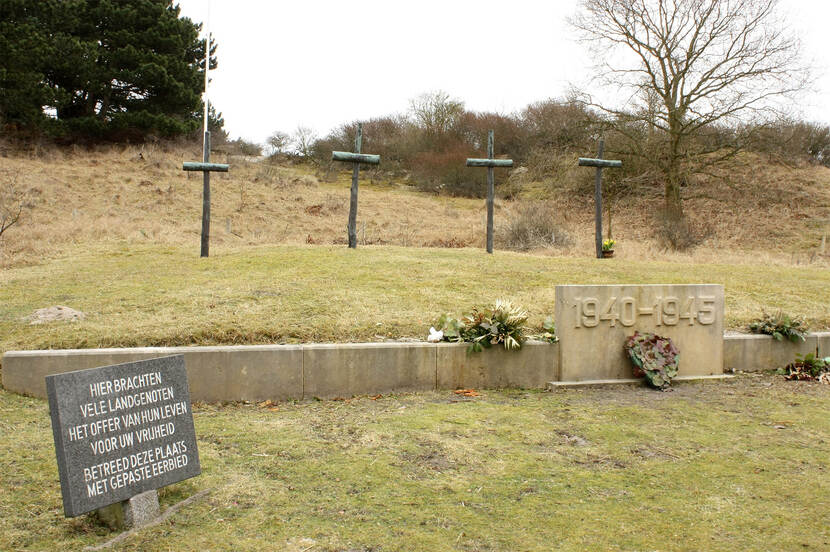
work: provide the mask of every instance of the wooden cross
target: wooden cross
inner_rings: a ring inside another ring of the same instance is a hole
[[[622,161],[618,160],[607,160],[603,159],[604,145],[604,140],[600,139],[598,145],[598,151],[597,158],[578,158],[578,165],[583,166],[596,167],[595,186],[595,215],[596,227],[595,232],[596,254],[597,258],[602,258],[602,168],[622,168]]]
[[[490,130],[488,134],[488,159],[482,159],[468,158],[466,161],[466,166],[471,167],[488,167],[488,188],[486,204],[487,210],[487,228],[486,247],[487,253],[493,254],[493,232],[494,188],[494,168],[499,167],[508,168],[513,167],[513,160],[507,159],[494,159],[494,131]]]
[[[229,168],[229,164],[210,163],[210,132],[205,130],[204,137],[204,145],[203,162],[183,162],[183,171],[199,171],[203,172],[203,208],[201,238],[201,257],[209,257],[210,210],[210,172],[228,172]]]
[[[355,143],[355,153],[335,151],[332,152],[332,160],[336,161],[349,162],[353,164],[353,173],[350,197],[350,202],[348,228],[348,234],[349,248],[357,248],[357,237],[356,222],[358,198],[358,189],[359,169],[360,163],[375,165],[380,165],[380,155],[361,154],[362,142],[362,123],[359,123]]]

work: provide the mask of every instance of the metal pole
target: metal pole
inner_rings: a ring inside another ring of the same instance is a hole
[[[206,41],[205,64],[204,100],[204,119],[203,132],[208,133],[208,128],[209,100],[208,94],[209,80],[210,45],[211,41],[210,30],[210,0],[208,0],[207,15],[205,26]]]
[[[201,244],[201,257],[209,257],[209,251],[210,217],[210,205],[211,201],[210,194],[210,170],[203,170],[203,212],[202,221]],[[204,146],[203,161],[207,164],[210,160],[210,132],[204,132]]]
[[[595,212],[596,230],[595,228],[596,253],[597,259],[602,258],[602,168],[597,166],[595,180]],[[604,139],[599,139],[597,159],[602,159],[604,151]]]
[[[349,218],[348,227],[348,232],[349,248],[357,248],[357,242],[356,219],[357,214],[358,196],[359,162],[353,162],[353,174],[350,198]],[[359,123],[355,143],[355,153],[361,153],[362,143],[362,123]]]
[[[487,226],[486,247],[487,253],[493,254],[494,208],[494,167],[489,165],[488,170],[487,213]],[[488,159],[494,159],[494,131],[490,130],[488,134]]]

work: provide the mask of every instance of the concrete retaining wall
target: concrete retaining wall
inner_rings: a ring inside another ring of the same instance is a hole
[[[549,382],[557,381],[559,345],[531,342],[518,351],[494,349],[468,354],[466,344],[393,343],[283,346],[279,345],[30,351],[9,351],[2,358],[2,384],[7,390],[38,397],[46,397],[44,378],[48,375],[175,354],[184,354],[191,395],[194,401],[213,402],[245,400],[250,401],[348,397],[364,394],[467,388],[501,388],[506,387],[545,388]],[[797,353],[817,352],[822,356],[830,356],[830,332],[810,335],[804,343],[779,342],[767,336],[749,335],[728,335],[724,337],[724,368],[728,371],[758,371],[780,368],[793,361]]]
[[[365,344],[311,345],[283,346],[279,345],[75,350],[19,351],[6,352],[2,360],[3,387],[7,390],[38,397],[46,397],[44,378],[48,375],[175,354],[184,354],[192,401],[214,402],[246,400],[250,401],[348,397],[355,395],[459,388],[544,387],[556,374],[558,344],[528,343],[520,350],[508,352],[494,349],[467,355],[467,344],[388,343]]]
[[[821,333],[808,335],[803,342],[778,341],[767,335],[725,335],[724,340],[724,367],[726,371],[735,371],[754,372],[782,368],[796,359],[796,354],[817,353],[824,356],[830,356],[830,332]]]

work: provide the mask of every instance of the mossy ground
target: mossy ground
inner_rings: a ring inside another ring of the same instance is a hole
[[[163,509],[204,489],[213,489],[209,496],[183,509],[163,524],[145,530],[118,545],[121,550],[286,550],[290,551],[499,550],[827,550],[830,546],[830,526],[825,522],[830,500],[830,386],[786,382],[778,376],[756,375],[718,383],[678,384],[674,392],[662,393],[639,386],[545,392],[512,390],[484,392],[473,399],[444,392],[278,405],[200,405],[194,410],[203,474],[161,491]],[[46,401],[0,393],[0,550],[76,550],[107,541],[115,535],[87,516],[64,519]]]

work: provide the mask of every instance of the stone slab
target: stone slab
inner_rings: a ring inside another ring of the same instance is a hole
[[[577,388],[600,387],[611,385],[631,385],[638,384],[645,385],[644,378],[629,378],[627,379],[593,380],[575,381],[556,381],[548,382],[547,389],[552,390],[570,388]],[[674,382],[686,382],[733,379],[736,376],[727,374],[721,374],[719,375],[693,376],[679,376],[672,381]]]
[[[59,350],[49,351],[9,351],[2,358],[4,388],[18,393],[43,398],[47,397],[44,378],[48,375],[179,354],[184,355],[192,401],[217,402],[233,400],[298,400],[302,398],[303,375],[302,370],[302,347],[286,345],[259,345],[254,346],[181,347]]]
[[[441,344],[437,346],[437,389],[544,388],[547,382],[556,377],[558,360],[558,344],[527,342],[521,349],[514,351],[507,351],[501,347],[493,347],[480,352],[467,353],[468,345],[463,343],[455,344]]]
[[[611,380],[632,378],[631,363],[624,351],[624,341],[636,331],[655,333],[672,339],[680,351],[679,376],[713,375],[723,373],[723,323],[724,295],[723,286],[714,284],[668,285],[620,285],[556,286],[555,314],[557,335],[560,339],[558,381]]]
[[[65,514],[73,517],[200,474],[200,465],[183,356],[178,355],[47,376],[46,384]]]
[[[104,507],[97,510],[98,518],[112,529],[121,530],[146,526],[158,518],[160,514],[160,508],[157,490],[151,490],[132,497],[127,500]]]
[[[816,334],[809,334],[803,342],[779,341],[767,335],[746,334],[748,335],[728,335],[724,337],[724,367],[726,371],[756,372],[781,368],[796,360],[796,354],[816,353],[820,341]]]
[[[830,357],[830,332],[816,332],[818,354],[823,358],[826,357]]]
[[[357,395],[434,390],[436,378],[436,345],[423,343],[363,344],[311,345],[303,346],[304,398],[345,398]]]

